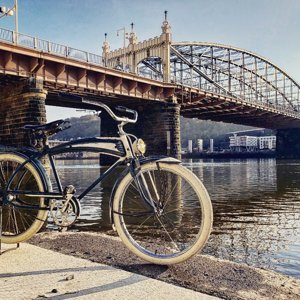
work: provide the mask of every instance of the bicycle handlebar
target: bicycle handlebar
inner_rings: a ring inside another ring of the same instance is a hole
[[[138,115],[138,113],[134,110],[129,109],[125,107],[119,106],[115,108],[119,111],[120,111],[128,113],[133,114],[133,118],[130,118],[122,116],[117,116],[108,106],[101,102],[97,102],[92,100],[84,99],[83,97],[82,102],[82,103],[86,103],[89,104],[105,109],[110,116],[115,120],[118,122],[132,123],[136,123]]]
[[[123,106],[117,106],[116,109],[117,110],[121,112],[125,112],[133,115],[133,118],[130,118],[122,116],[118,116],[112,111],[110,107],[109,107],[105,104],[104,103],[86,99],[80,96],[79,96],[72,94],[60,93],[59,95],[65,100],[76,103],[84,103],[89,104],[93,106],[99,107],[106,110],[109,115],[116,121],[119,122],[132,123],[136,123],[138,116],[138,115],[137,111],[130,109],[127,108]]]

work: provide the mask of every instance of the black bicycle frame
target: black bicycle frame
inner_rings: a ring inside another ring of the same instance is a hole
[[[27,149],[24,154],[28,157],[14,172],[7,185],[9,187],[15,177],[27,163],[33,163],[41,173],[45,173],[44,169],[36,165],[35,161],[43,157],[48,157],[59,192],[48,192],[12,191],[15,194],[20,194],[34,197],[38,197],[59,199],[63,199],[63,190],[59,176],[57,172],[53,157],[54,156],[59,154],[85,151],[97,153],[105,155],[117,157],[119,159],[113,164],[76,198],[80,201],[85,196],[98,184],[114,171],[114,169],[122,164],[127,160],[134,159],[133,157],[129,157],[128,153],[125,149],[121,138],[115,138],[97,137],[93,138],[87,138],[69,142],[51,148],[47,146],[41,151]],[[21,208],[49,210],[49,207],[43,207],[31,205],[20,205],[12,203],[16,207]],[[48,175],[42,174],[45,178]]]

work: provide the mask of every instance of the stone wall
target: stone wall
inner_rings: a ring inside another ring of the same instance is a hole
[[[41,124],[46,123],[46,119],[45,100],[47,93],[43,88],[42,83],[32,80],[25,80],[27,81],[18,82],[5,87],[0,93],[0,145],[3,145],[20,147],[29,145],[28,132],[22,128],[26,124]]]

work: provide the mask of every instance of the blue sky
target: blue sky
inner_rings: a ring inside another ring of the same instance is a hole
[[[222,43],[246,49],[257,53],[265,57],[283,69],[298,82],[300,82],[300,0],[204,0],[168,0],[162,1],[152,0],[34,0],[18,0],[19,6],[19,31],[22,33],[81,49],[101,55],[104,33],[107,33],[112,49],[122,47],[123,39],[117,36],[116,31],[125,26],[129,32],[131,22],[135,23],[135,30],[140,41],[160,34],[162,21],[164,17],[164,10],[168,10],[168,18],[171,25],[174,41],[202,41]],[[14,29],[14,18],[10,17],[0,18],[0,27]],[[14,0],[0,0],[0,6],[13,7]],[[49,109],[48,119],[53,120],[58,114]],[[68,117],[75,113],[66,109],[65,116],[58,117]]]

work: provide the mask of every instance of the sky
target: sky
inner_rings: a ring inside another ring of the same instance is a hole
[[[124,27],[128,33],[132,22],[139,41],[160,35],[162,22],[164,18],[164,11],[168,10],[168,19],[172,29],[172,35],[173,41],[182,41],[215,42],[243,48],[265,57],[285,71],[300,84],[300,0],[185,0],[167,0],[163,1],[153,0],[18,0],[19,12],[19,32],[25,34],[101,55],[104,36],[106,32],[112,49],[120,48],[123,44],[123,35],[117,36],[117,30]],[[59,118],[65,118],[83,113],[68,109],[56,109],[47,107],[47,117],[49,121]],[[14,29],[14,18],[10,17],[0,18],[0,27]],[[15,0],[0,0],[0,6],[12,7]]]

